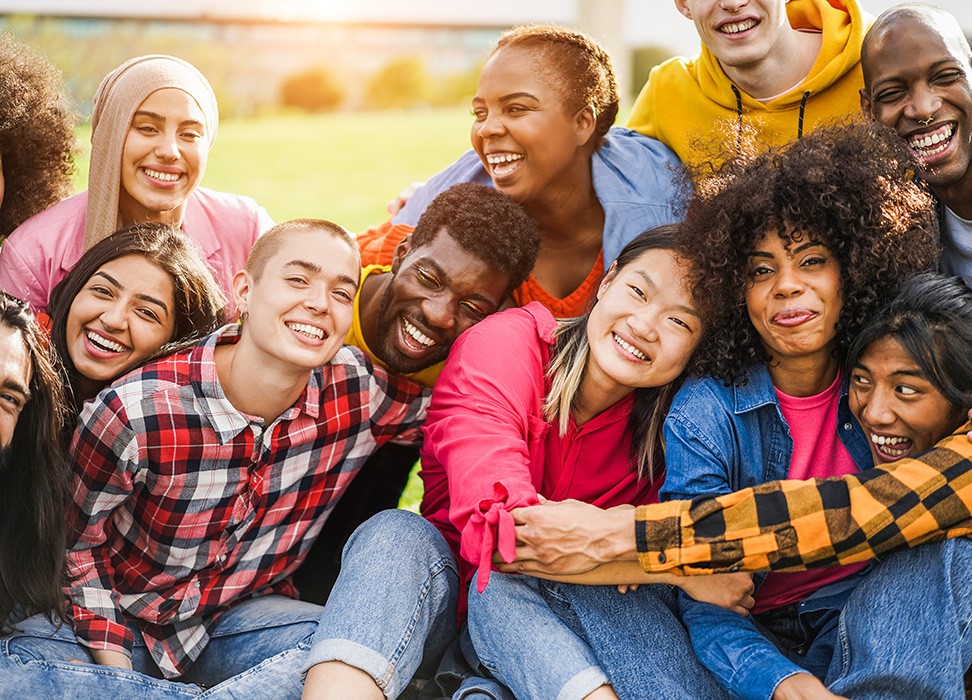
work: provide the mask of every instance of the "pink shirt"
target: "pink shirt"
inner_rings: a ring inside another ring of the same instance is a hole
[[[66,199],[30,218],[13,231],[0,248],[0,289],[27,301],[35,312],[46,312],[51,291],[82,256],[88,192],[82,192]],[[273,225],[269,214],[248,197],[217,192],[200,187],[190,194],[182,227],[189,238],[197,245],[202,257],[210,266],[218,283],[232,306],[232,279],[243,266],[253,244],[258,236]]]
[[[817,395],[806,397],[795,397],[776,390],[783,416],[790,429],[794,444],[788,475],[790,480],[837,477],[858,472],[858,468],[846,448],[837,436],[837,415],[842,383],[842,372],[838,374],[832,385]],[[821,587],[852,574],[866,567],[867,562],[798,572],[769,573],[757,593],[753,613],[759,613],[802,600]]]
[[[580,427],[572,423],[564,436],[543,418],[542,405],[548,386],[544,378],[557,321],[540,302],[533,302],[492,316],[465,332],[455,343],[434,388],[424,432],[421,475],[426,487],[421,511],[443,533],[459,560],[463,583],[468,583],[476,569],[481,567],[480,587],[488,577],[490,557],[496,548],[510,560],[515,546],[511,509],[538,503],[537,494],[556,500],[573,498],[605,507],[656,502],[660,482],[639,481],[629,459],[630,433],[626,427],[634,395],[628,396]]]

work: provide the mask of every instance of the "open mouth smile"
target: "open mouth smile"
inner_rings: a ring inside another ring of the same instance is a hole
[[[617,345],[638,360],[645,362],[650,361],[650,359],[646,354],[623,339],[616,334],[612,332],[612,338]]]
[[[172,183],[177,181],[182,178],[182,173],[168,173],[155,170],[146,167],[141,170],[151,179],[164,183]]]
[[[888,436],[871,433],[870,438],[871,443],[875,451],[880,457],[886,461],[894,461],[907,455],[913,450],[913,441],[907,438],[899,436]]]
[[[305,336],[313,340],[322,340],[326,337],[323,329],[309,324],[301,323],[286,323],[287,327],[294,332]]]
[[[720,33],[732,35],[747,31],[755,27],[759,24],[759,20],[750,18],[743,20],[728,22],[718,27]]]
[[[410,349],[417,351],[428,349],[436,345],[436,341],[424,334],[414,325],[404,318],[401,318],[402,339],[409,345]]]
[[[948,147],[952,140],[954,133],[955,127],[953,123],[949,123],[940,126],[931,131],[913,135],[908,138],[908,144],[913,151],[922,159],[926,159],[942,152]]]
[[[109,339],[91,330],[85,332],[86,339],[97,349],[103,352],[112,353],[122,353],[128,351],[127,347],[115,341]]]
[[[499,177],[510,174],[516,170],[525,156],[521,154],[509,152],[498,152],[484,155],[491,175]]]

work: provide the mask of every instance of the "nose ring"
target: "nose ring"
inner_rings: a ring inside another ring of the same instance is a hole
[[[934,119],[935,114],[934,116],[933,114],[932,116],[924,120],[918,120],[918,123],[923,126],[928,126]]]

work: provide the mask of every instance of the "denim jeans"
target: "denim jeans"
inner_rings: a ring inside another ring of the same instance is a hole
[[[476,588],[477,577],[473,579],[469,594],[468,632],[479,660],[492,675],[508,687],[519,698],[548,698],[552,700],[573,700],[583,698],[609,680],[598,664],[597,659],[585,640],[566,623],[571,620],[569,606],[561,593],[561,584],[521,575],[493,572],[485,589],[480,595]]]
[[[135,672],[92,664],[88,648],[78,643],[70,625],[55,626],[39,615],[18,624],[18,632],[0,638],[0,699],[96,697],[109,700],[150,699],[300,698],[305,670],[321,661],[340,660],[371,674],[389,699],[398,696],[425,658],[433,666],[439,652],[454,637],[458,573],[454,558],[440,533],[420,516],[403,511],[385,511],[365,522],[350,539],[344,551],[345,564],[325,608],[275,595],[242,601],[221,615],[202,654],[178,682],[164,680],[136,630],[132,661]],[[86,663],[69,663],[74,658]]]
[[[618,696],[625,700],[638,700],[649,697],[655,700],[724,700],[728,695],[696,658],[686,630],[677,616],[676,592],[670,585],[644,585],[623,595],[612,586],[562,585],[562,590],[597,657],[600,667],[605,670]]]
[[[388,698],[395,698],[402,692],[416,673],[431,677],[441,656],[456,634],[456,607],[458,592],[458,567],[447,543],[435,527],[421,516],[402,510],[388,510],[373,516],[356,530],[345,547],[341,570],[325,608],[305,662],[305,669],[316,663],[338,660],[369,673]]]
[[[972,540],[959,538],[895,552],[874,566],[873,572],[859,585],[846,604],[839,624],[840,638],[827,679],[829,688],[836,694],[859,699],[964,699],[963,676],[972,659]]]
[[[301,692],[300,659],[306,654],[321,611],[320,607],[279,596],[268,596],[244,601],[226,611],[211,629],[211,639],[200,656],[179,681],[163,680],[134,623],[130,625],[136,637],[132,655],[133,672],[94,664],[89,649],[78,642],[70,625],[54,626],[42,616],[35,616],[18,624],[16,633],[0,638],[0,698],[67,698],[88,697],[128,699],[158,698],[168,700],[204,697],[209,698],[298,697]],[[71,663],[72,658],[84,663]]]

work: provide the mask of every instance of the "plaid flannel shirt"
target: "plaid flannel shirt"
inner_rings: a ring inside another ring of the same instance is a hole
[[[771,482],[718,497],[669,502],[637,507],[635,519],[636,541],[641,568],[650,573],[706,573],[748,570],[792,571],[864,561],[894,549],[972,534],[972,443],[965,434],[972,429],[971,422],[922,455],[836,479]]]
[[[208,629],[220,611],[243,598],[274,593],[296,595],[287,576],[299,565],[337,500],[369,454],[387,441],[414,442],[420,440],[419,426],[425,415],[428,393],[409,380],[397,379],[372,366],[357,348],[343,347],[331,363],[313,371],[298,401],[270,424],[238,412],[227,400],[218,383],[214,361],[215,345],[238,341],[238,328],[230,325],[188,351],[155,361],[122,379],[84,408],[72,446],[75,463],[74,499],[77,509],[75,540],[68,554],[73,623],[79,640],[91,648],[130,652],[133,639],[127,622],[135,621],[154,659],[167,677],[180,676],[208,643]]]

